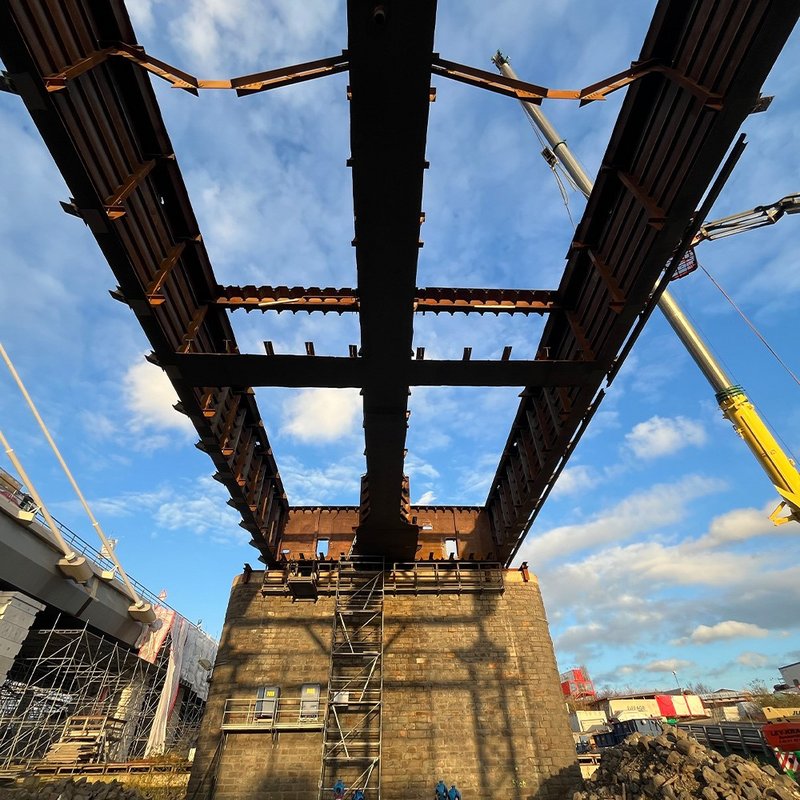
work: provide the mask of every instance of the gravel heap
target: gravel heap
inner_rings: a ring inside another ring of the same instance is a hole
[[[76,780],[70,778],[49,782],[43,782],[33,786],[25,786],[8,789],[0,790],[0,800],[58,800],[147,800],[148,796],[115,780],[110,782],[88,782],[83,778]]]
[[[800,788],[792,779],[769,766],[762,766],[736,755],[726,757],[706,747],[679,730],[670,730],[656,737],[634,734],[620,745],[603,751],[598,769],[584,784],[584,789],[574,793],[573,800],[600,800],[608,797],[617,800],[692,800],[697,797],[706,800],[800,800]]]

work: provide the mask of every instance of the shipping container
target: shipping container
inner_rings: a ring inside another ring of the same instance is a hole
[[[615,746],[623,742],[626,738],[634,733],[638,733],[649,736],[659,736],[663,731],[661,720],[649,718],[636,718],[612,723],[612,731],[595,733],[594,738],[597,747],[602,748]]]
[[[570,726],[573,732],[578,733],[585,733],[607,725],[607,718],[605,713],[601,710],[578,710],[570,713]]]
[[[603,707],[609,719],[613,717],[620,720],[625,720],[637,718],[656,717],[661,717],[662,714],[655,699],[633,699],[609,698],[602,703]]]

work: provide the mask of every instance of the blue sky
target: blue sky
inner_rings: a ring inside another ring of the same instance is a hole
[[[561,669],[584,662],[599,683],[624,687],[672,686],[674,669],[683,683],[701,681],[716,686],[778,680],[776,666],[800,659],[798,526],[772,527],[765,517],[777,501],[768,480],[717,410],[713,394],[660,316],[655,313],[546,505],[521,552],[540,577]],[[158,369],[142,360],[149,347],[131,312],[106,294],[115,281],[87,229],[57,205],[69,193],[18,98],[0,97],[0,275],[0,335],[108,533],[120,540],[118,550],[126,569],[212,633],[220,632],[231,577],[255,555],[205,457],[185,419],[171,409],[174,396]],[[352,286],[355,282],[345,74],[255,96],[207,92],[196,98],[153,79],[218,279],[222,283]],[[436,78],[438,97],[431,111],[419,285],[555,287],[573,228],[529,124],[514,100]],[[509,54],[520,77],[558,88],[577,88],[620,70],[637,56],[654,4],[631,0],[610,5],[583,1],[493,2],[439,3],[436,49],[446,58],[485,68],[498,46]],[[140,41],[148,51],[201,77],[228,77],[335,54],[347,45],[342,3],[194,0],[181,4],[138,0],[129,4]],[[482,503],[518,402],[514,389],[414,389],[407,465],[414,502]],[[357,503],[363,444],[357,392],[344,390],[258,390],[257,397],[290,499],[294,503]],[[697,255],[797,372],[798,256],[799,219],[788,217],[771,228],[700,246]],[[777,97],[769,111],[746,120],[749,146],[711,215],[716,218],[800,191],[796,133],[800,126],[800,37],[794,34],[764,88]],[[800,452],[800,391],[699,271],[672,287],[726,366],[795,453]],[[458,357],[470,345],[475,357],[498,357],[507,343],[517,358],[534,356],[541,320],[425,316],[416,321],[415,346],[425,346],[427,357]],[[279,353],[303,353],[303,341],[314,340],[317,354],[344,355],[359,336],[355,317],[236,314],[231,317],[242,351],[259,352],[268,338]],[[91,530],[8,376],[0,373],[0,420],[54,514],[87,537]],[[553,102],[544,106],[592,175],[597,169],[623,96],[582,108]],[[570,213],[578,220],[584,201],[571,192]]]

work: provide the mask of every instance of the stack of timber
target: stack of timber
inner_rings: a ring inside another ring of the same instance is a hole
[[[125,721],[107,716],[73,716],[67,722],[60,739],[51,746],[42,761],[47,764],[87,764],[96,762],[105,757],[109,746],[119,740],[125,725]]]

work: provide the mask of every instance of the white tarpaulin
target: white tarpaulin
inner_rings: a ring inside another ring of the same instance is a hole
[[[206,632],[195,626],[190,626],[184,649],[183,661],[180,674],[181,683],[190,687],[200,699],[207,700],[209,686],[208,682],[209,668],[215,662],[217,647],[216,641]]]
[[[173,708],[178,691],[184,653],[184,648],[189,630],[191,626],[185,619],[176,614],[171,627],[171,646],[166,676],[152,724],[144,757],[163,753],[165,748],[167,724]]]

